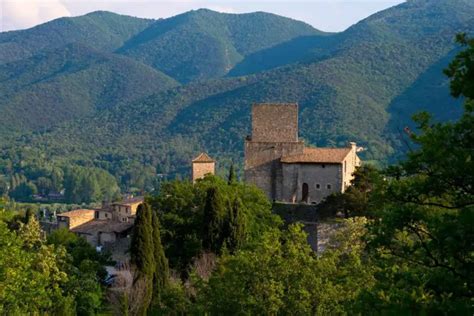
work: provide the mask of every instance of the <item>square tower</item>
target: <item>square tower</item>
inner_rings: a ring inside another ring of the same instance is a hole
[[[196,180],[204,178],[205,175],[209,174],[214,175],[215,173],[215,165],[216,161],[213,159],[207,154],[203,152],[203,153],[199,154],[196,158],[192,160],[192,180],[195,184]]]
[[[252,110],[252,135],[245,140],[245,162],[244,173],[245,181],[255,185],[264,191],[270,199],[275,200],[281,199],[282,183],[282,166],[280,160],[282,156],[302,153],[304,148],[304,143],[298,140],[298,105],[294,103],[290,104],[254,104]]]
[[[254,104],[252,110],[252,141],[257,142],[298,142],[298,104],[265,104]]]

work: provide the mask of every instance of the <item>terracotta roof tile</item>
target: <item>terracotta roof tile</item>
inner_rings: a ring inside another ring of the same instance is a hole
[[[120,201],[112,203],[112,205],[132,205],[138,203],[143,203],[144,201],[144,197],[140,196],[138,196],[136,197],[130,198]]]
[[[94,235],[99,232],[103,232],[108,233],[113,232],[120,233],[130,229],[133,227],[133,223],[125,222],[121,222],[113,220],[94,220],[80,225],[71,229],[71,231],[77,233],[90,234]]]
[[[213,159],[207,154],[203,152],[202,153],[197,156],[197,157],[192,160],[193,164],[195,162],[202,163],[206,163],[215,162],[215,160]]]
[[[338,164],[343,162],[343,161],[350,152],[352,148],[304,148],[304,152],[301,154],[299,154],[284,156],[281,158],[281,162],[284,163],[334,163]]]
[[[71,217],[88,216],[93,215],[95,214],[95,210],[87,209],[76,209],[78,210],[74,210],[57,214],[57,216],[67,217]]]

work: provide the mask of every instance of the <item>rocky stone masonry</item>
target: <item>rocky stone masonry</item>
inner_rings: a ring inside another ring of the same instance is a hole
[[[298,142],[298,104],[254,104],[252,111],[252,142],[274,142],[278,143],[293,142]]]

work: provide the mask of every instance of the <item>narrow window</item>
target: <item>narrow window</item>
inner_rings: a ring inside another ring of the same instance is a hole
[[[318,189],[319,191],[320,187],[320,184],[318,184],[320,183],[316,184],[316,189]]]
[[[327,189],[331,190],[330,189],[332,188],[331,184],[327,184]]]

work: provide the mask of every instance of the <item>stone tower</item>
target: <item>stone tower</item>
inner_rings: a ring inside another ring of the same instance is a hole
[[[210,174],[214,175],[215,173],[215,167],[216,161],[213,159],[207,154],[203,152],[203,153],[199,154],[197,157],[192,160],[192,180],[195,184],[196,180],[204,178],[205,175]]]
[[[283,156],[298,154],[302,154],[304,150],[304,143],[298,139],[298,104],[254,104],[252,108],[252,135],[247,137],[245,144],[245,161],[244,174],[246,182],[254,184],[263,190],[271,200],[276,200],[280,199],[281,186],[282,180],[282,165],[279,160]]]

